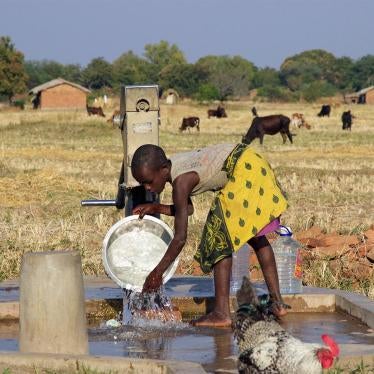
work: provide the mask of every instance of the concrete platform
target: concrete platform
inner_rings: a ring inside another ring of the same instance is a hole
[[[295,295],[284,295],[285,302],[292,306],[292,313],[319,312],[332,312],[340,310],[358,319],[374,330],[374,301],[360,294],[339,290],[310,287],[303,287],[303,293]],[[205,313],[210,310],[213,300],[214,294],[212,277],[177,276],[170,279],[165,286],[166,293],[171,297],[173,301],[179,308],[184,315],[190,313],[196,316]],[[99,277],[85,277],[85,294],[87,315],[91,318],[105,316],[109,318],[122,309],[123,291],[110,278],[103,276]],[[18,319],[19,315],[18,310],[19,290],[18,279],[0,283],[0,320],[7,319]],[[266,286],[262,283],[255,283],[255,287],[259,293],[266,293]],[[231,297],[232,312],[236,309],[235,297]]]
[[[305,341],[320,343],[320,334],[326,332],[338,338],[341,349],[340,365],[359,363],[363,360],[367,364],[374,365],[374,302],[361,295],[345,291],[305,287],[303,293],[298,295],[284,295],[284,301],[292,306],[292,312],[281,322],[288,331]],[[91,341],[90,346],[91,354],[145,357],[152,359],[179,360],[179,358],[202,363],[207,371],[226,370],[235,370],[235,358],[237,353],[230,329],[201,329],[191,328],[191,330],[160,338],[155,337],[147,342],[136,342],[129,340],[113,341],[113,336],[107,336],[105,341]],[[166,285],[166,292],[181,311],[185,321],[207,312],[211,309],[213,301],[213,283],[210,277],[174,277]],[[108,277],[90,277],[85,279],[86,312],[90,321],[105,320],[115,317],[122,308],[122,290]],[[17,280],[0,283],[0,321],[3,321],[0,331],[3,331],[2,340],[8,336],[8,345],[0,349],[18,350],[16,345],[19,292]],[[256,283],[255,287],[259,293],[267,292],[264,284]],[[236,310],[236,299],[231,297],[231,309]],[[8,328],[5,321],[9,321]]]

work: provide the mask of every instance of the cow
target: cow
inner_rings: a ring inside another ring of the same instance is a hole
[[[317,114],[319,117],[330,116],[331,108],[331,106],[329,105],[322,105],[320,112]]]
[[[93,115],[97,115],[100,116],[105,117],[105,115],[102,108],[100,107],[89,107],[87,104],[86,106],[87,112],[89,116]]]
[[[352,120],[354,118],[355,118],[351,113],[351,111],[349,110],[345,112],[344,111],[341,118],[342,122],[342,129],[345,130],[350,130],[351,132]]]
[[[187,129],[190,131],[190,128],[196,127],[197,131],[200,131],[200,126],[199,128],[200,121],[199,117],[184,117],[182,121],[182,123],[179,129],[180,133],[181,132]]]
[[[289,130],[290,118],[286,116],[282,115],[269,115],[271,116],[259,117],[255,117],[253,120],[251,125],[246,134],[242,139],[242,143],[249,144],[256,138],[260,138],[260,144],[263,144],[264,135],[273,135],[279,132],[283,139],[283,145],[286,141],[286,135],[292,144],[293,143],[292,136]]]
[[[115,127],[116,122],[117,118],[118,120],[120,116],[120,110],[114,110],[113,114],[111,116],[107,121],[107,123],[112,123],[113,127]]]
[[[301,113],[293,113],[291,117],[291,125],[298,128],[305,127],[306,129],[310,129],[311,127],[305,120],[304,115]]]
[[[207,111],[208,115],[208,118],[213,117],[222,118],[227,116],[225,109],[221,106],[219,104],[216,110],[212,109],[211,109]]]

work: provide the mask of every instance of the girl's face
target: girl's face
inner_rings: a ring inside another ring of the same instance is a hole
[[[149,167],[146,165],[140,168],[133,173],[134,178],[148,191],[159,194],[164,190],[166,182],[167,182],[168,178],[169,169],[166,167],[162,167],[159,169],[154,169]]]

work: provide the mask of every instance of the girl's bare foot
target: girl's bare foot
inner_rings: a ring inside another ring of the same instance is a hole
[[[191,324],[194,326],[218,327],[230,327],[232,323],[231,318],[222,313],[217,311],[214,311],[210,313],[195,320],[191,321]]]
[[[285,304],[282,302],[273,302],[272,309],[273,314],[277,317],[281,317],[285,316],[288,312],[287,309],[291,309],[291,307],[289,305]]]
[[[282,317],[286,315],[288,313],[286,308],[281,307],[273,307],[273,311],[274,315],[278,317]]]

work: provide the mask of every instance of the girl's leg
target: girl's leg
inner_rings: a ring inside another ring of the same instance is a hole
[[[214,265],[214,277],[215,295],[214,308],[212,312],[196,320],[192,321],[192,325],[199,326],[225,327],[231,325],[231,320],[229,302],[230,282],[230,278],[232,263],[232,257],[226,257]]]
[[[274,312],[277,316],[282,316],[287,314],[287,310],[283,305],[282,298],[280,293],[278,276],[274,254],[273,250],[269,242],[265,236],[261,236],[257,237],[254,237],[247,242],[251,245],[255,252],[262,270],[265,281],[269,291],[270,296],[275,303]]]

